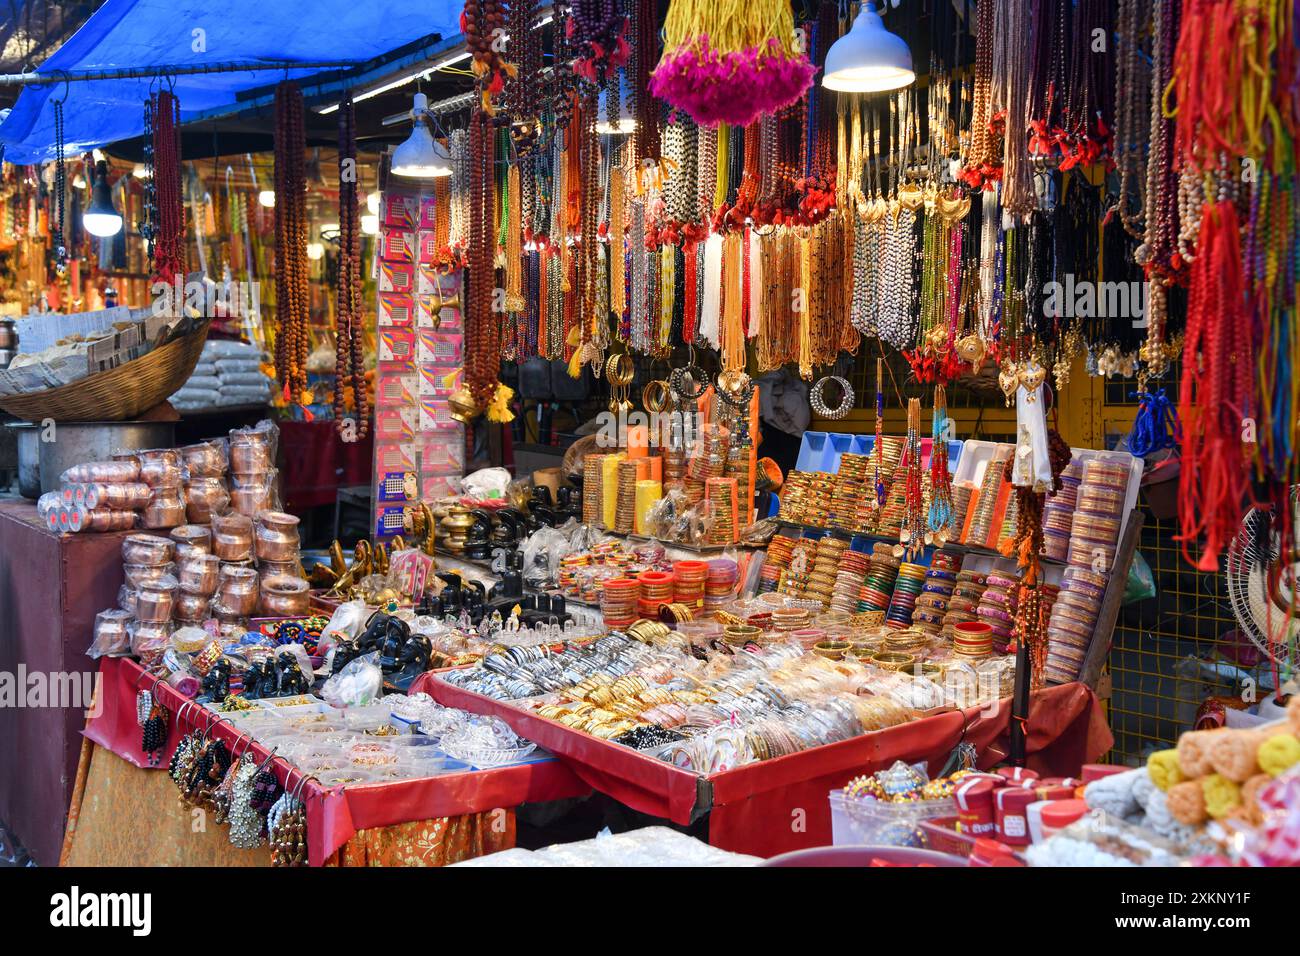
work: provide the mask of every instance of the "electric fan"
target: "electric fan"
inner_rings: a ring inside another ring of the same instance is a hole
[[[1234,614],[1242,630],[1259,649],[1273,661],[1282,679],[1291,678],[1300,659],[1300,610],[1297,606],[1300,589],[1300,553],[1293,551],[1284,556],[1280,554],[1280,537],[1273,525],[1272,510],[1255,508],[1248,512],[1238,533],[1228,547],[1225,565],[1227,589]],[[1297,517],[1298,489],[1293,487],[1290,498],[1293,528]]]

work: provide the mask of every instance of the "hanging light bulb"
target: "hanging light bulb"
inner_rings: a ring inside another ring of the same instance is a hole
[[[864,0],[848,33],[836,40],[827,53],[821,84],[827,89],[844,92],[880,92],[897,89],[909,85],[915,81],[911,52],[905,40],[887,30],[872,0]]]
[[[367,197],[366,203],[368,212],[373,215],[378,215],[380,207],[381,197],[379,191],[372,191]]]
[[[306,254],[308,259],[314,261],[322,259],[325,251],[322,243],[318,242],[309,242],[306,247]]]
[[[123,218],[114,206],[108,182],[107,162],[101,160],[96,163],[92,179],[91,201],[83,214],[83,224],[87,232],[99,238],[111,237],[123,229]]]
[[[372,236],[377,234],[379,224],[377,215],[362,215],[360,218],[360,226],[363,233]]]
[[[262,207],[271,208],[275,206],[275,192],[272,190],[261,190],[258,195],[258,202]]]
[[[143,163],[137,163],[133,165],[132,173],[133,177],[141,180],[151,178],[151,172],[148,166]]]
[[[452,172],[450,155],[444,146],[435,140],[427,124],[427,97],[422,93],[415,93],[411,115],[414,125],[410,136],[393,151],[390,171],[395,175],[410,178],[433,178],[450,176]]]

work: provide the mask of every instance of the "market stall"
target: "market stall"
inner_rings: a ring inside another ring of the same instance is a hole
[[[36,426],[185,419],[170,437],[44,451],[36,503],[0,512],[6,665],[86,673],[95,658],[100,687],[73,775],[72,709],[0,719],[32,779],[5,782],[0,817],[50,860],[49,808],[70,805],[63,855],[68,862],[452,863],[512,847],[518,806],[584,797],[706,835],[712,849],[762,858],[834,845],[951,864],[1253,863],[1283,860],[1300,805],[1297,568],[1296,266],[1297,27],[1284,5],[1228,0],[981,0],[972,4],[728,2],[466,0],[451,7],[321,5],[314,30],[239,0],[214,12],[212,64],[156,0],[111,0],[41,70],[11,80],[27,88],[0,127],[0,305],[0,407]],[[1125,606],[1155,597],[1144,527],[1201,574],[1192,617],[1214,603],[1268,676],[1268,701],[1207,700],[1193,729],[1118,760],[1107,714],[1114,631]],[[539,427],[563,406],[581,438],[531,473],[501,449],[526,438],[530,401]],[[366,533],[330,542],[310,516],[345,486],[369,491]],[[603,859],[606,838],[534,859]],[[543,836],[593,838],[569,817]],[[187,845],[185,816],[206,822]]]

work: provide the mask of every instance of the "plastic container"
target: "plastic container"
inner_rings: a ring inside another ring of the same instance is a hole
[[[920,822],[952,813],[952,800],[947,799],[907,802],[890,802],[846,797],[841,789],[829,793],[832,819],[832,842],[834,846],[869,845],[927,847],[925,834],[920,828]]]
[[[1050,801],[1050,806],[1042,808],[1040,815],[1041,823],[1041,833],[1044,840],[1083,817],[1088,811],[1088,806],[1083,799]]]

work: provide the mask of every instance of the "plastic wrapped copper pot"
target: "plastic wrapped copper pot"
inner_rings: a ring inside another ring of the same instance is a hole
[[[240,513],[232,513],[224,515],[214,515],[212,521],[212,552],[227,563],[252,560],[254,535],[252,519]]]
[[[257,571],[247,565],[221,565],[219,573],[218,589],[213,599],[213,607],[220,614],[235,617],[246,617],[256,612],[259,601],[259,579]]]
[[[260,601],[260,611],[263,615],[278,617],[298,617],[305,616],[309,610],[310,586],[305,580],[284,576],[268,577],[261,582]]]
[[[118,608],[128,613],[131,618],[134,618],[137,595],[137,591],[129,585],[125,584],[119,588],[118,597]]]
[[[132,510],[116,510],[108,508],[97,508],[83,512],[82,520],[82,529],[97,532],[108,532],[129,530],[137,526],[139,519],[139,513]]]
[[[178,591],[178,586],[175,578],[169,576],[141,586],[138,590],[136,602],[136,616],[138,621],[150,623],[166,623],[172,619]]]
[[[83,504],[89,509],[139,510],[147,505],[152,495],[152,491],[148,485],[142,482],[130,482],[113,484],[93,483],[76,486],[66,486],[80,489],[79,495]]]
[[[186,509],[182,490],[179,484],[175,486],[155,486],[150,500],[141,513],[141,526],[151,529],[169,529],[186,523]]]
[[[283,512],[267,510],[257,514],[256,551],[259,562],[266,561],[284,562],[297,560],[300,550],[299,517]]]
[[[72,484],[81,483],[126,483],[139,481],[140,475],[140,462],[132,458],[127,460],[90,462],[74,466],[61,474],[61,481]]]
[[[260,577],[265,580],[270,578],[277,577],[304,578],[301,561],[296,558],[286,561],[277,561],[268,559],[258,560],[258,569]]]
[[[221,477],[225,474],[227,466],[227,456],[224,442],[220,440],[210,440],[186,446],[179,449],[183,465],[190,479],[206,477]]]
[[[172,627],[170,622],[155,623],[139,621],[129,626],[131,637],[131,652],[140,659],[141,663],[147,667],[159,661],[168,647]]]
[[[125,581],[128,585],[137,590],[143,586],[157,582],[165,578],[174,577],[175,565],[171,563],[159,566],[130,564],[122,564]]]
[[[112,609],[99,612],[95,619],[92,647],[93,656],[115,656],[128,653],[130,648],[130,635],[127,626],[133,618],[133,614],[123,610]]]
[[[218,588],[220,576],[220,558],[210,554],[199,554],[189,556],[178,562],[178,576],[181,590],[188,593],[201,595],[206,598],[211,597]]]
[[[166,565],[173,561],[175,553],[175,542],[169,538],[150,534],[132,534],[123,539],[121,552],[123,562],[127,564],[155,566]]]
[[[183,476],[180,452],[175,448],[143,450],[137,453],[140,464],[140,480],[155,488],[178,488],[183,480]]]
[[[239,474],[267,473],[272,469],[273,461],[271,438],[267,430],[238,430],[230,432],[229,451],[230,472]]]
[[[211,529],[205,526],[197,524],[187,524],[172,529],[169,535],[172,541],[176,543],[178,556],[180,556],[180,546],[187,546],[191,549],[189,553],[211,553],[212,545],[212,536]]]
[[[200,624],[210,617],[210,599],[202,594],[181,591],[176,595],[174,611],[174,619],[178,622],[184,624]]]
[[[263,511],[271,509],[274,503],[272,474],[268,473],[232,474],[230,498],[232,508],[239,513],[252,517]]]
[[[230,492],[224,479],[219,477],[197,477],[189,480],[184,486],[187,518],[191,523],[202,524],[210,522],[214,514],[221,514],[229,509],[231,500]]]

